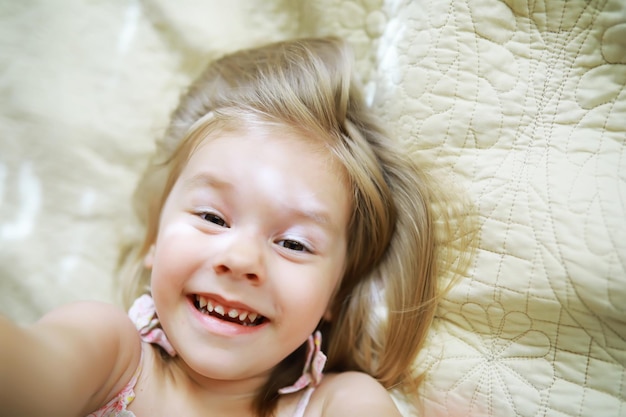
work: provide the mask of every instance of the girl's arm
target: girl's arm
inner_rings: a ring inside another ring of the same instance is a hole
[[[31,326],[21,327],[0,316],[0,416],[44,416],[82,417],[97,409],[115,395],[130,379],[138,364],[141,353],[141,345],[136,330],[124,312],[110,305],[92,302],[72,304],[53,311]]]

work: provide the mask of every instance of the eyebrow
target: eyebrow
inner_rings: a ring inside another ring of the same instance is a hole
[[[289,215],[299,218],[303,218],[308,219],[317,224],[326,228],[334,228],[333,224],[330,220],[328,215],[324,212],[313,210],[303,210],[295,208],[289,207],[285,209],[291,214]]]
[[[229,182],[221,180],[210,174],[205,172],[204,172],[193,175],[191,178],[185,180],[183,184],[185,189],[194,189],[194,188],[211,186],[220,189],[231,189],[235,187]]]
[[[323,211],[312,209],[302,209],[286,206],[281,204],[281,207],[287,212],[289,217],[303,218],[311,221],[327,229],[334,229],[337,227],[331,221],[329,215]],[[219,189],[232,190],[235,186],[228,181],[224,181],[206,172],[201,172],[184,181],[184,188],[190,190],[209,186]]]

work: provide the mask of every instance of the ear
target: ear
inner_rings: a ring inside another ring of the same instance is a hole
[[[155,244],[151,245],[148,251],[144,257],[143,263],[145,268],[147,269],[151,269],[153,265],[154,261],[154,260]]]
[[[331,322],[332,320],[332,313],[331,306],[329,306],[322,316],[322,319],[328,322]]]
[[[337,302],[337,294],[339,291],[339,285],[337,285],[333,292],[333,293],[329,300],[325,311],[323,315],[322,316],[322,320],[323,320],[329,323],[333,321],[333,315],[334,317],[333,311],[335,306]]]

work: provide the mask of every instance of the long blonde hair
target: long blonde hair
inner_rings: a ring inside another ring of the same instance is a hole
[[[328,359],[326,372],[354,370],[369,373],[387,388],[399,386],[415,388],[421,378],[414,374],[412,365],[425,339],[435,312],[440,289],[437,277],[460,265],[457,251],[444,251],[445,247],[459,232],[453,229],[446,209],[436,214],[433,208],[442,206],[441,194],[432,180],[417,164],[400,142],[389,137],[364,101],[359,87],[353,76],[351,51],[345,43],[335,37],[281,42],[228,55],[212,63],[182,98],[165,136],[158,144],[155,157],[139,185],[135,199],[137,215],[143,222],[144,238],[124,252],[121,272],[125,288],[125,304],[149,289],[149,272],[143,266],[143,260],[156,237],[161,209],[180,171],[196,145],[209,134],[234,123],[261,120],[294,128],[323,143],[344,168],[353,206],[348,232],[346,270],[331,306],[332,321],[320,323]],[[301,347],[278,365],[255,401],[255,410],[260,417],[271,415],[276,406],[278,388],[293,383],[302,370],[304,353]]]

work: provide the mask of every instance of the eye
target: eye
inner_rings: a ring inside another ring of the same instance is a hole
[[[278,242],[279,246],[281,246],[285,248],[293,251],[304,252],[309,252],[309,249],[303,244],[297,241],[288,239],[286,239]]]
[[[228,227],[228,226],[225,220],[218,215],[214,213],[209,212],[199,213],[200,218],[221,227]]]

